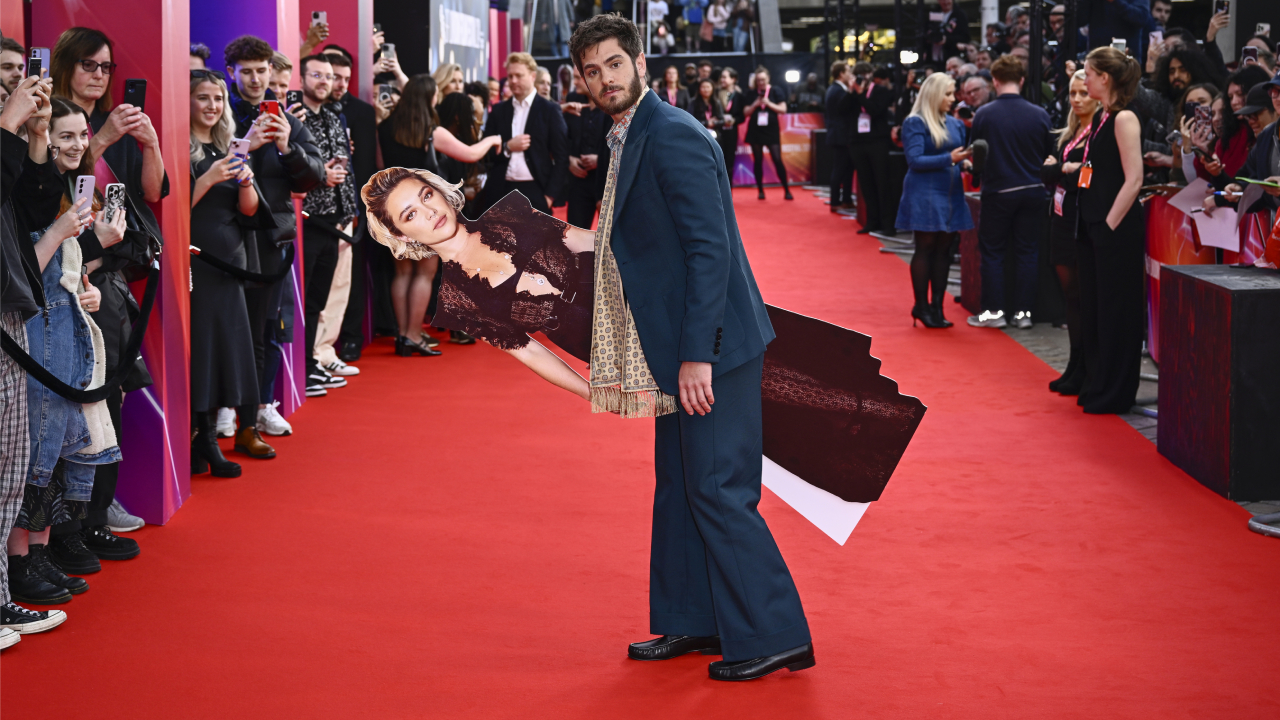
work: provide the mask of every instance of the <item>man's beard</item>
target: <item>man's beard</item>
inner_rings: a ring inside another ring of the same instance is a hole
[[[636,102],[644,88],[637,69],[633,63],[634,74],[631,82],[624,93],[609,99],[603,97],[604,93],[622,88],[616,85],[605,86],[600,89],[601,96],[595,98],[596,105],[607,114],[612,115],[620,114]]]

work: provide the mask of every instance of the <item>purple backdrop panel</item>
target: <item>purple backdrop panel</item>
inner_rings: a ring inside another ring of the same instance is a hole
[[[277,3],[260,0],[225,0],[221,2],[192,2],[190,12],[190,27],[191,43],[203,43],[211,49],[211,56],[207,64],[210,69],[225,71],[223,51],[228,42],[242,35],[255,35],[275,47],[277,35]]]
[[[781,115],[780,120],[781,149],[790,185],[801,185],[811,181],[811,130],[825,127],[822,113],[795,113]],[[750,186],[756,184],[751,147],[745,143],[747,124],[738,125],[739,138],[732,181],[732,186]],[[766,149],[763,167],[764,184],[775,184],[779,182],[771,160]]]

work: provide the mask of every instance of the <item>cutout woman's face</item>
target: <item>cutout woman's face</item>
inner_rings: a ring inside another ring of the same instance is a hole
[[[408,239],[429,246],[454,238],[458,231],[457,213],[444,197],[431,186],[423,181],[410,178],[402,182],[388,195],[386,209],[400,235]]]

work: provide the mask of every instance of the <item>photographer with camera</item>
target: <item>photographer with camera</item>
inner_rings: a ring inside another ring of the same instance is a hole
[[[969,23],[966,13],[955,4],[954,0],[939,0],[939,10],[930,13],[930,23],[926,38],[931,47],[931,59],[936,62],[962,54],[958,46],[970,43]]]
[[[287,88],[291,71],[288,58],[274,51],[264,40],[247,34],[231,41],[224,49],[232,111],[237,135],[250,141],[250,164],[262,197],[276,223],[276,228],[256,231],[256,251],[262,274],[278,274],[283,268],[285,250],[297,237],[292,193],[306,193],[325,179],[324,161],[310,131],[295,117],[286,111],[286,91],[276,92],[271,86]],[[292,340],[279,334],[281,311],[285,290],[293,284],[289,275],[270,285],[247,284],[245,294],[253,338],[254,357],[258,375],[258,412],[254,426],[260,433],[277,436],[292,434],[291,425],[280,416],[274,396],[274,385],[280,362],[280,342]],[[233,413],[222,411],[218,420],[220,437],[236,436]],[[242,433],[251,428],[240,427]]]
[[[870,63],[861,62],[854,67],[849,94],[849,150],[858,181],[860,212],[863,227],[857,233],[885,232],[894,233],[893,197],[889,174],[890,112],[893,102],[893,93],[890,87],[891,72],[886,68],[875,69]]]

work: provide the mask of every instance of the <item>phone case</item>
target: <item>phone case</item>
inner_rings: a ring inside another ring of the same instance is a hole
[[[72,203],[73,207],[82,199],[87,198],[88,200],[83,209],[87,210],[91,209],[95,184],[95,177],[92,175],[81,175],[76,177],[75,191]]]
[[[106,186],[104,208],[106,222],[111,223],[115,218],[115,213],[123,207],[125,199],[124,196],[125,189],[123,184],[119,183],[112,183]]]

